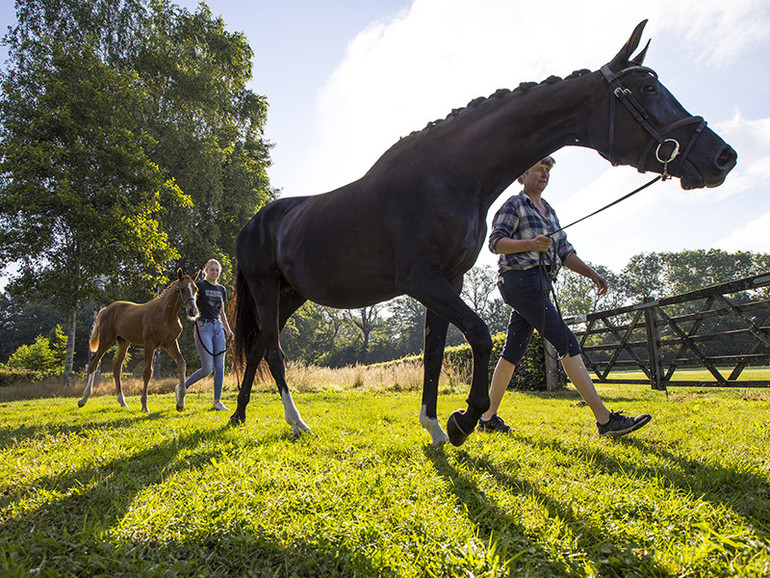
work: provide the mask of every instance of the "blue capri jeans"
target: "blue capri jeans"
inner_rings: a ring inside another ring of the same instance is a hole
[[[545,273],[536,267],[531,269],[507,271],[499,277],[498,286],[504,302],[513,308],[508,325],[506,340],[501,357],[514,365],[518,365],[525,353],[534,329],[550,342],[561,357],[579,355],[580,347],[574,334],[564,322],[549,297],[550,285]]]
[[[201,361],[201,368],[194,372],[185,382],[185,388],[214,372],[214,400],[221,399],[223,382],[226,341],[221,321],[198,319],[194,330],[195,342]]]

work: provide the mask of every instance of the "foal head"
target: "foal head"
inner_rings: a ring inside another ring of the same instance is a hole
[[[194,279],[188,275],[183,275],[181,268],[178,271],[178,280],[176,292],[181,306],[184,307],[186,315],[191,321],[195,321],[199,315],[199,311],[196,304],[196,298],[198,289]]]
[[[606,113],[607,104],[597,106],[598,113],[591,121],[592,140],[602,155],[614,164],[627,164],[637,167],[640,172],[651,171],[680,178],[682,189],[719,186],[724,180],[729,171],[735,166],[737,158],[736,152],[708,127],[702,117],[690,115],[658,79],[654,71],[642,65],[647,49],[647,45],[635,58],[631,55],[637,47],[647,20],[638,25],[627,43],[613,59],[600,70],[609,88],[609,95],[600,97],[609,104],[609,118]]]

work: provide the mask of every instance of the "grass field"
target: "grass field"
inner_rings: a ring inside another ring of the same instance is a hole
[[[211,390],[192,391],[184,414],[176,413],[169,383],[150,397],[150,415],[141,414],[138,397],[128,397],[129,409],[119,408],[113,394],[93,397],[83,409],[76,408],[79,390],[68,397],[0,401],[0,576],[763,576],[770,574],[770,392],[763,390],[676,389],[667,396],[643,386],[598,386],[609,408],[654,414],[650,426],[619,440],[599,438],[590,414],[573,390],[547,394],[507,393],[501,413],[516,429],[510,436],[473,434],[462,448],[429,446],[430,437],[418,424],[419,393],[404,377],[394,390],[372,388],[353,375],[353,386],[304,387],[293,398],[313,432],[293,440],[273,389],[253,394],[245,426],[230,428],[229,413],[210,412]],[[464,406],[465,389],[440,396],[439,415],[444,421],[451,411]],[[235,391],[228,389],[223,401],[234,408]]]

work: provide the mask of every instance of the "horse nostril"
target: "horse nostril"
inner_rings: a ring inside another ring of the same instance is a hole
[[[737,154],[730,146],[725,146],[716,158],[715,161],[716,167],[722,170],[736,163],[737,158]]]

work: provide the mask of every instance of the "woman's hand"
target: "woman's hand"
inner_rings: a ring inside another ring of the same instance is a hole
[[[534,251],[543,252],[547,251],[550,247],[552,243],[552,239],[548,236],[544,235],[539,235],[531,240]]]

